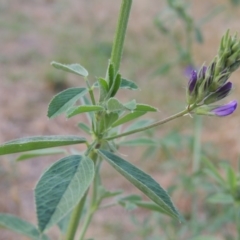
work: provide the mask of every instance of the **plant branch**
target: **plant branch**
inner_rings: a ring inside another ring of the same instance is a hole
[[[125,132],[121,134],[105,138],[105,140],[111,140],[125,136],[133,134],[139,132],[147,130],[158,126],[168,122],[172,120],[180,117],[187,114],[192,109],[188,109],[188,108],[180,112],[169,117],[154,123],[145,127],[140,128],[126,132]]]

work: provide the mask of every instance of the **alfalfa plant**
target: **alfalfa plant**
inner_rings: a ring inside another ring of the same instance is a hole
[[[144,201],[140,198],[131,198],[135,205],[167,215],[183,223],[183,218],[172,202],[167,192],[148,174],[117,154],[118,139],[156,127],[186,115],[198,114],[223,117],[232,114],[237,106],[237,102],[233,101],[224,105],[215,105],[216,102],[226,97],[232,90],[232,83],[228,81],[230,74],[240,66],[240,42],[237,35],[231,36],[228,31],[222,38],[218,53],[209,66],[202,66],[198,72],[193,71],[189,80],[186,92],[187,96],[186,105],[183,110],[164,119],[153,123],[146,122],[142,127],[138,122],[131,130],[121,132],[120,126],[132,120],[136,120],[148,112],[157,112],[157,108],[146,104],[138,103],[134,100],[124,103],[115,96],[120,89],[128,89],[133,90],[138,88],[135,83],[122,77],[119,71],[125,35],[132,2],[131,0],[122,0],[119,18],[115,37],[113,43],[111,56],[105,77],[99,77],[96,82],[90,83],[87,70],[79,64],[64,64],[51,62],[55,68],[78,75],[84,79],[85,86],[67,89],[54,96],[49,105],[47,116],[51,119],[64,113],[69,118],[85,113],[90,117],[90,124],[79,123],[79,128],[89,134],[89,138],[78,136],[38,136],[14,140],[0,145],[0,155],[36,150],[20,158],[27,158],[34,155],[45,154],[47,148],[78,144],[85,144],[87,150],[82,154],[69,155],[57,161],[44,172],[37,184],[34,191],[35,195],[36,211],[38,223],[37,227],[13,215],[0,214],[0,225],[27,236],[33,239],[50,239],[45,233],[48,229],[57,224],[61,226],[65,223],[67,228],[66,232],[63,231],[62,238],[67,240],[76,239],[76,233],[80,224],[80,234],[77,239],[83,240],[94,213],[101,207],[102,199],[117,197],[116,203],[123,204],[127,196],[121,196],[122,192],[118,190],[111,192],[104,188],[101,182],[102,171],[101,166],[104,160],[152,201]],[[62,221],[69,214],[71,215],[69,220]],[[137,137],[135,141],[147,141]],[[82,98],[82,105],[77,103]],[[85,199],[89,200],[87,205]],[[98,90],[97,95],[94,89]]]

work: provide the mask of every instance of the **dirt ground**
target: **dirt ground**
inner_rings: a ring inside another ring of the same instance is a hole
[[[61,75],[54,75],[56,70],[52,69],[49,63],[53,60],[67,60],[71,62],[79,62],[95,69],[93,75],[101,72],[98,65],[105,67],[107,63],[107,53],[103,53],[102,60],[96,57],[96,61],[92,63],[97,52],[85,53],[91,50],[99,39],[103,42],[107,43],[111,42],[118,11],[121,1],[73,0],[66,1],[47,0],[43,1],[37,0],[20,0],[6,1],[2,0],[0,4],[0,143],[17,138],[36,135],[79,134],[83,135],[76,125],[82,118],[67,120],[62,116],[50,121],[46,115],[48,103],[57,90],[79,85],[80,79],[63,74],[64,85],[55,81]],[[122,71],[134,80],[136,79],[142,90],[139,97],[135,92],[135,97],[153,105],[160,105],[161,112],[155,119],[166,117],[173,112],[169,106],[179,109],[176,100],[184,104],[185,93],[183,88],[184,84],[169,90],[168,106],[161,102],[163,98],[158,87],[159,77],[155,76],[150,79],[152,70],[157,64],[156,50],[163,46],[167,46],[167,39],[159,34],[153,24],[153,18],[164,5],[163,1],[156,0],[150,1],[139,0],[133,2],[133,9],[129,25],[129,31],[126,41],[126,54],[123,58]],[[52,163],[62,156],[39,158],[19,163],[15,163],[16,155],[9,155],[0,157],[0,212],[15,214],[36,224],[33,190],[43,171]],[[198,19],[210,7],[217,4],[225,4],[229,5],[224,11],[204,26],[205,43],[201,45],[194,45],[194,57],[197,63],[201,66],[203,62],[209,62],[216,53],[221,36],[229,28],[232,32],[239,31],[240,6],[235,9],[226,1],[193,1],[193,15]],[[220,150],[222,157],[229,159],[234,165],[239,157],[240,141],[239,137],[240,129],[240,111],[236,111],[233,115],[225,118],[205,118],[202,140],[213,142]],[[88,237],[98,236],[97,240],[122,240],[119,234],[123,231],[132,232],[132,225],[127,211],[120,207],[115,207],[107,210],[102,210],[94,216],[93,224],[88,233]],[[106,165],[104,180],[110,189],[123,188],[129,193],[139,193],[119,175]],[[235,99],[240,101],[240,72],[238,71],[230,78],[234,84],[234,91],[228,99]],[[165,132],[180,123],[182,131],[191,133],[192,119],[182,119],[177,123],[167,125]],[[157,171],[153,171],[154,178],[164,187],[169,186],[173,173],[166,173],[159,176]],[[0,240],[23,240],[28,239],[0,228]],[[128,158],[137,162],[136,158],[142,154],[138,148],[133,152],[126,148]],[[53,228],[50,232],[51,239],[57,239],[58,228]],[[140,167],[154,170],[154,158],[147,167],[145,162]],[[171,82],[159,83],[160,87],[172,87]],[[135,212],[140,218],[148,212]],[[181,206],[187,205],[184,201],[177,204]],[[174,71],[174,76],[178,76],[179,72]],[[78,55],[80,50],[84,51],[82,55]],[[163,76],[161,80],[170,80]],[[122,98],[129,98],[124,93]],[[79,41],[81,48],[77,49]],[[86,47],[82,46],[86,40]],[[111,178],[111,185],[107,180]],[[67,52],[72,47],[71,53]],[[105,51],[108,52],[108,44]]]

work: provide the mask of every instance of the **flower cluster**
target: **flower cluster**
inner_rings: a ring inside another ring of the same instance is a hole
[[[240,41],[235,33],[234,37],[229,35],[229,31],[228,31],[222,38],[220,46],[217,55],[212,62],[208,67],[202,66],[198,72],[193,70],[190,77],[187,90],[187,99],[188,107],[193,113],[205,115],[222,116],[226,116],[234,112],[237,106],[237,101],[232,101],[225,105],[208,105],[218,101],[228,96],[232,89],[233,85],[231,82],[227,82],[230,76],[240,65]]]

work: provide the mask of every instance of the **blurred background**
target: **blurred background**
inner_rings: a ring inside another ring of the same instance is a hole
[[[48,103],[55,94],[69,87],[83,86],[83,79],[54,69],[49,63],[54,60],[63,63],[81,63],[90,73],[90,79],[93,83],[96,77],[104,76],[110,55],[113,36],[121,1],[98,0],[0,0],[0,143],[17,138],[36,135],[67,134],[84,134],[77,127],[77,123],[86,120],[84,116],[67,120],[62,116],[50,121],[46,116]],[[193,235],[193,229],[199,234],[208,234],[219,239],[234,239],[235,229],[230,212],[227,219],[223,213],[231,210],[231,205],[212,205],[205,200],[214,187],[210,189],[209,182],[204,185],[205,177],[201,171],[204,166],[199,166],[195,170],[193,164],[194,142],[201,144],[197,159],[204,154],[216,165],[220,162],[228,162],[236,169],[240,150],[240,110],[225,118],[204,117],[201,121],[188,117],[181,118],[145,134],[158,140],[154,146],[140,147],[124,146],[118,151],[128,156],[124,157],[152,175],[164,188],[168,189],[174,203],[189,221],[185,226],[175,222],[166,217],[144,210],[119,206],[98,211],[87,234],[88,238],[98,236],[98,240],[153,239],[190,239]],[[139,0],[133,2],[121,68],[121,72],[123,76],[136,82],[142,90],[131,93],[123,92],[118,95],[123,101],[135,98],[138,102],[147,103],[158,108],[161,112],[149,115],[152,119],[159,120],[185,108],[185,88],[188,81],[185,71],[189,65],[199,69],[203,63],[209,64],[217,53],[221,37],[229,28],[232,33],[239,31],[240,6],[236,0],[217,0],[199,1],[178,0],[180,8],[170,4],[177,1],[152,0],[152,1]],[[17,155],[1,156],[0,167],[0,212],[12,213],[36,224],[33,190],[44,169],[62,156],[38,158],[20,163],[15,161]],[[111,168],[104,164],[104,185],[112,190],[120,188],[130,195],[140,193]],[[231,80],[234,84],[234,91],[225,101],[236,100],[240,101],[240,72],[238,71],[231,76]],[[0,228],[0,240],[27,239]],[[194,190],[200,201],[197,204],[196,218],[193,220],[191,204]],[[49,230],[53,240],[58,238],[58,227]],[[193,181],[196,185],[191,185],[195,172],[203,177]],[[174,238],[173,232],[178,234],[178,238]],[[213,224],[210,230],[209,221]],[[201,127],[202,133],[198,134]]]

